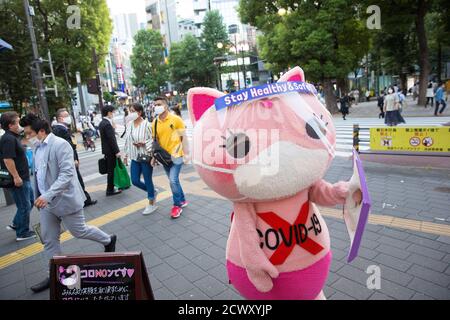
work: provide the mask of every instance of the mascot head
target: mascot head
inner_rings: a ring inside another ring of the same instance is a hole
[[[235,202],[245,202],[268,201],[290,197],[307,188],[323,177],[333,158],[336,138],[331,116],[327,109],[323,106],[316,96],[314,87],[305,82],[303,69],[295,67],[283,75],[278,82],[239,91],[227,95],[210,88],[191,88],[188,93],[188,107],[191,120],[194,126],[192,160],[199,174],[208,186],[221,195]]]

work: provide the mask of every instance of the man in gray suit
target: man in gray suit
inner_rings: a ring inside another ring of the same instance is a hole
[[[35,205],[40,211],[41,236],[44,243],[45,254],[49,260],[56,255],[61,255],[60,239],[61,221],[74,237],[96,241],[105,246],[105,252],[114,252],[117,236],[113,235],[108,235],[97,227],[86,225],[83,209],[86,198],[77,177],[73,156],[73,150],[69,143],[51,133],[50,125],[46,120],[42,120],[33,114],[28,114],[20,120],[27,139],[34,148],[35,178],[35,192],[36,196]],[[47,278],[42,282],[30,288],[35,292],[39,292],[49,288],[51,279]]]

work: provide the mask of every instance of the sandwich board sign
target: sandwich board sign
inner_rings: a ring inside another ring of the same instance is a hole
[[[154,300],[153,294],[149,280],[142,253],[140,252],[128,252],[126,253],[107,253],[78,255],[54,256],[50,262],[50,300],[77,300],[106,301],[139,300]]]

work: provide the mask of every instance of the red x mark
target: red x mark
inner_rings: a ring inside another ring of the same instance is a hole
[[[299,213],[294,223],[291,225],[286,221],[278,216],[276,213],[272,212],[257,213],[259,217],[272,227],[273,229],[282,231],[285,235],[289,234],[289,228],[297,228],[297,224],[301,224],[305,225],[308,217],[309,209],[309,202],[305,202],[301,208]],[[271,263],[275,265],[283,264],[294,248],[295,243],[292,239],[290,247],[285,244],[282,240],[278,248],[275,251],[270,258]],[[318,254],[318,253],[324,249],[322,246],[310,238],[308,236],[303,243],[298,243],[299,246],[314,255]]]

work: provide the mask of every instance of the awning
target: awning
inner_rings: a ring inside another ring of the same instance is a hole
[[[13,50],[13,47],[8,43],[0,38],[0,51],[7,49],[12,50]]]
[[[11,109],[12,107],[10,103],[6,101],[0,101],[0,109]]]
[[[129,96],[125,93],[120,91],[115,91],[115,95],[118,97],[122,97],[126,98]]]

